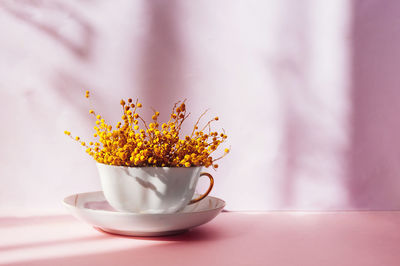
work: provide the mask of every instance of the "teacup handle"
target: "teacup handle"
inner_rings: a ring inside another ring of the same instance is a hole
[[[209,187],[205,193],[197,198],[196,199],[192,199],[189,203],[189,205],[200,201],[203,199],[209,194],[212,189],[214,184],[214,180],[211,174],[203,172],[203,173],[200,174],[200,178],[201,176],[205,176],[209,177],[210,181],[210,183]]]

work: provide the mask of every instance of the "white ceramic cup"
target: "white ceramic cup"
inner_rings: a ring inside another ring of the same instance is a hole
[[[202,167],[136,167],[116,166],[97,163],[99,173],[104,196],[112,207],[119,211],[141,213],[172,213],[180,211],[187,205],[201,200],[206,197],[213,187],[213,177],[207,173],[200,173]],[[206,193],[195,199],[192,200],[199,177],[204,175],[210,177],[210,185]]]

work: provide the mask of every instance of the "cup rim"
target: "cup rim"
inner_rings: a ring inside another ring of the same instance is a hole
[[[186,167],[168,166],[163,166],[165,167],[157,166],[133,166],[115,165],[111,165],[103,163],[102,163],[95,161],[96,164],[103,165],[111,167],[115,167],[132,168],[143,169],[147,168],[152,169],[156,168],[161,169],[189,169],[202,168],[206,166],[194,166]]]

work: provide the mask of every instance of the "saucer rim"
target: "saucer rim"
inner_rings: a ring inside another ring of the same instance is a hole
[[[226,202],[220,198],[213,196],[208,195],[205,199],[208,198],[213,198],[217,200],[223,204],[220,207],[212,208],[204,210],[185,212],[167,213],[138,213],[122,211],[117,211],[99,210],[80,207],[70,204],[66,202],[67,198],[69,198],[73,196],[77,196],[76,197],[75,201],[79,195],[87,194],[100,193],[100,192],[104,195],[103,191],[99,190],[99,191],[93,191],[77,193],[67,196],[62,200],[62,204],[67,208],[79,209],[80,210],[98,213],[100,213],[118,215],[122,215],[141,216],[139,217],[147,216],[151,216],[160,215],[165,216],[188,215],[192,215],[198,213],[203,213],[210,212],[218,210],[220,212],[226,206]]]

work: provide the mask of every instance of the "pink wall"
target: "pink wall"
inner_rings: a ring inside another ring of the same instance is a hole
[[[396,28],[400,6],[396,1],[356,1],[351,5],[346,1],[224,1],[139,1],[40,1],[0,1],[0,104],[1,108],[0,211],[9,212],[17,208],[42,209],[60,208],[60,200],[68,194],[100,189],[95,164],[81,149],[62,134],[67,129],[81,136],[89,136],[93,122],[86,112],[93,107],[111,121],[119,117],[118,101],[122,97],[139,97],[147,107],[152,106],[167,114],[173,102],[186,97],[194,119],[206,108],[211,108],[210,116],[218,114],[228,134],[232,151],[215,173],[216,184],[212,194],[227,200],[227,209],[239,210],[300,209],[400,209],[398,166],[399,162],[399,120],[396,116],[399,106],[399,76],[400,36]],[[91,89],[92,96],[89,102],[83,97],[85,89]]]
[[[352,55],[352,63],[351,76],[352,80],[351,97],[352,105],[351,134],[351,145],[349,149],[350,159],[347,180],[351,203],[356,207],[370,206],[372,208],[388,208],[399,209],[400,201],[400,195],[397,191],[400,187],[400,176],[399,172],[400,160],[400,120],[398,116],[400,112],[400,77],[398,73],[400,58],[400,30],[396,26],[400,12],[400,3],[396,1],[358,1],[353,4],[353,22],[351,43]]]

